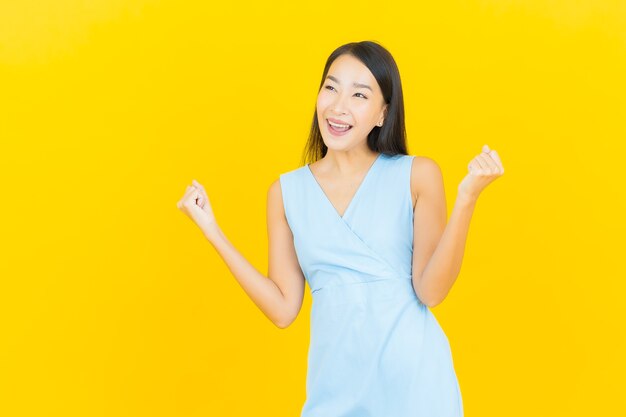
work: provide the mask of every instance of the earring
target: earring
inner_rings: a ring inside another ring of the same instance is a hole
[[[382,122],[381,122],[377,124],[380,128],[382,126]]]

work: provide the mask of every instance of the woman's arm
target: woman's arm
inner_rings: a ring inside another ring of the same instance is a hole
[[[441,170],[435,161],[426,157],[414,157],[411,179],[413,192],[418,195],[414,213],[413,285],[420,300],[430,307],[436,306],[444,300],[456,280],[461,268],[471,218],[480,192],[491,182],[504,173],[499,156],[485,145],[483,152],[470,162],[468,174],[459,185],[459,192],[450,218],[446,225],[447,214],[445,193]]]
[[[293,244],[293,237],[285,217],[279,179],[269,187],[267,203],[267,213],[269,245],[269,265],[268,278],[262,274],[232,245],[216,222],[210,223],[203,231],[206,237],[222,258],[235,278],[246,293],[265,315],[279,328],[286,328],[295,320],[300,310],[304,294],[305,281],[296,256]]]
[[[414,213],[414,287],[417,295],[424,304],[433,307],[441,303],[445,298],[456,280],[461,268],[471,218],[476,201],[461,195],[457,197],[449,222],[446,224],[447,213],[445,197],[441,172],[437,164],[432,159],[423,160],[415,173],[421,177],[421,185]]]

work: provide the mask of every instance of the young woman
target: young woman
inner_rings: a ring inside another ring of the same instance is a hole
[[[377,43],[367,41],[342,45],[329,56],[324,70],[304,160],[314,162],[280,175],[268,190],[269,277],[258,272],[229,242],[216,223],[205,188],[194,180],[177,206],[196,223],[218,252],[244,290],[269,319],[282,329],[292,324],[301,308],[306,282],[312,294],[311,329],[305,403],[300,417],[445,417],[463,417],[462,399],[448,340],[429,308],[444,301],[460,270],[471,216],[480,192],[505,171],[498,155],[487,147],[469,163],[467,176],[459,184],[457,197],[449,223],[441,171],[435,161],[427,157],[407,155],[402,88],[396,63],[388,51]]]

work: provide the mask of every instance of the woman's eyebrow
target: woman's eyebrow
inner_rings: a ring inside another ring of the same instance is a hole
[[[357,83],[353,83],[353,86],[357,88],[366,88],[372,91],[372,88],[369,86],[365,84]],[[338,79],[331,75],[328,75],[327,78],[328,78],[335,82],[339,84],[341,84]]]

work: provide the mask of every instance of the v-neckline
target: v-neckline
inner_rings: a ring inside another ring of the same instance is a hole
[[[344,220],[346,216],[350,211],[354,203],[359,195],[361,190],[369,178],[371,173],[374,169],[376,164],[383,154],[382,151],[375,159],[370,166],[356,189],[342,215],[338,211],[328,197],[310,168],[310,164],[307,164],[306,167],[308,172],[315,183],[322,196],[327,203],[330,207],[341,220]]]

